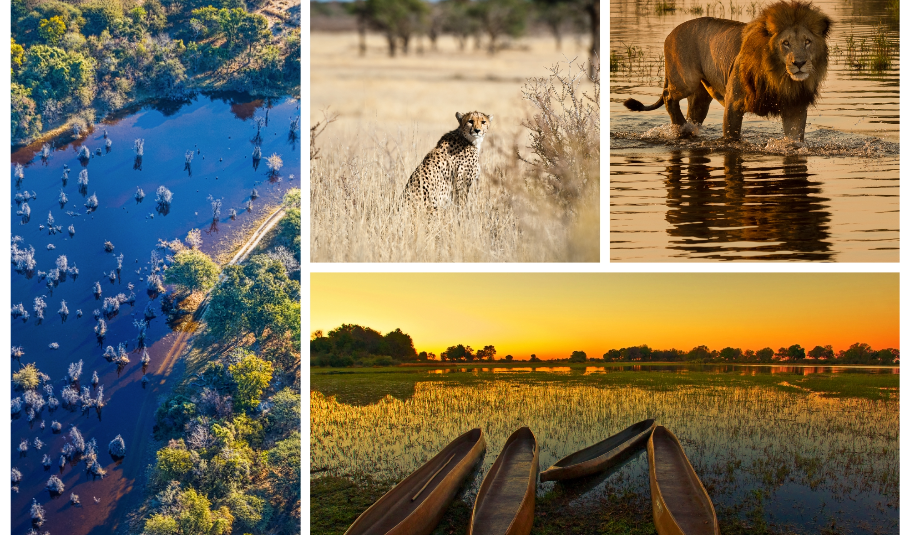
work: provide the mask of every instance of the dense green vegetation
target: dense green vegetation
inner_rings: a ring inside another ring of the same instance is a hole
[[[290,279],[283,264],[268,254],[255,255],[242,265],[226,266],[222,280],[211,289],[208,307],[202,317],[204,324],[187,359],[187,377],[156,410],[155,438],[161,443],[151,470],[149,490],[152,497],[143,509],[141,531],[148,535],[218,535],[254,533],[297,534],[300,529],[300,482],[299,281]],[[175,264],[198,262],[193,248],[180,252],[191,259],[175,258]],[[170,276],[193,281],[199,278],[188,268]],[[201,291],[218,273],[207,271],[204,284],[194,286]],[[274,236],[265,251],[278,247],[278,238]],[[284,200],[293,207],[295,192]],[[299,190],[295,190],[299,214]]]
[[[220,269],[209,256],[196,249],[184,249],[174,254],[174,262],[165,273],[165,280],[166,284],[172,284],[185,291],[191,292],[196,291],[209,291],[217,281]]]
[[[275,96],[298,91],[300,72],[300,27],[281,31],[282,24],[272,24],[263,14],[255,12],[265,0],[144,0],[129,3],[123,0],[89,0],[75,5],[58,0],[12,0],[12,82],[11,125],[13,142],[25,142],[52,128],[73,125],[76,136],[98,118],[145,98],[185,99],[198,89],[233,89]]]

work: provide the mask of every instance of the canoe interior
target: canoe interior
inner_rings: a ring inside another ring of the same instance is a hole
[[[586,448],[578,451],[562,459],[553,465],[557,467],[565,467],[585,462],[596,458],[607,453],[629,440],[647,431],[654,423],[654,419],[650,419],[639,422],[612,436],[600,442]]]
[[[482,434],[479,429],[475,429],[458,438],[410,476],[386,494],[362,517],[358,519],[359,526],[345,535],[383,535],[399,524],[417,509],[436,487],[451,472],[468,456]],[[432,481],[421,491],[417,499],[412,501],[411,499],[428,481]],[[444,464],[445,468],[436,473]],[[451,460],[446,464],[451,456]]]
[[[682,448],[663,427],[657,427],[652,435],[657,483],[667,508],[685,535],[714,535],[715,514],[712,505],[695,473],[691,468]]]
[[[506,533],[527,493],[531,476],[535,478],[534,484],[536,485],[536,471],[532,467],[535,455],[536,441],[533,435],[529,432],[518,437],[506,446],[500,454],[502,461],[495,474],[491,473],[486,477],[492,477],[486,493],[474,514],[473,535],[490,534],[502,534]]]

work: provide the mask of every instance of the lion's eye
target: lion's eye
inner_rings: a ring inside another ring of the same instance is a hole
[[[788,40],[785,40],[783,43],[783,44],[785,47],[789,47],[790,45]]]
[[[805,42],[806,46],[807,46],[812,42],[808,39],[807,38]]]

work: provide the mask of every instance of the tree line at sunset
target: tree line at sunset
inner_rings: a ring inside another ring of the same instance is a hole
[[[372,328],[351,324],[344,324],[324,334],[320,329],[311,335],[311,365],[318,366],[345,367],[357,365],[366,366],[388,366],[403,363],[434,362],[487,362],[542,361],[535,353],[525,357],[514,357],[510,354],[499,357],[495,346],[491,344],[475,350],[468,344],[454,344],[438,355],[432,352],[415,350],[412,337],[398,328],[383,335]],[[899,364],[899,349],[885,348],[876,350],[866,343],[856,342],[846,349],[835,351],[831,345],[817,345],[808,350],[797,344],[775,350],[769,347],[757,350],[728,347],[719,350],[700,345],[689,350],[669,349],[652,349],[647,345],[633,346],[609,350],[599,359],[588,356],[585,351],[577,350],[567,354],[563,360],[570,362],[585,362],[595,360],[607,362],[675,362],[718,363],[792,363],[890,365]]]

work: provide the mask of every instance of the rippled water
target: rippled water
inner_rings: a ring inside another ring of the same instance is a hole
[[[49,377],[56,398],[60,399],[69,363],[84,361],[80,385],[90,388],[94,398],[99,390],[91,387],[92,372],[97,371],[106,404],[101,412],[44,408],[31,423],[23,412],[11,422],[10,463],[24,475],[13,498],[9,523],[15,533],[25,533],[31,525],[28,508],[34,497],[46,510],[47,521],[40,532],[75,535],[115,533],[144,496],[140,484],[150,460],[143,447],[150,442],[155,409],[175,378],[171,376],[173,360],[185,347],[175,344],[177,325],[168,325],[160,307],[161,296],[145,292],[151,252],[166,254],[155,246],[159,239],[183,239],[191,228],[202,229],[203,250],[211,254],[229,248],[232,240],[250,227],[268,204],[277,204],[287,189],[299,186],[300,143],[288,138],[289,118],[299,115],[298,102],[292,98],[271,102],[237,94],[216,94],[179,103],[161,102],[128,110],[103,123],[75,143],[57,140],[47,160],[37,154],[41,144],[15,149],[11,160],[25,166],[22,184],[10,181],[9,202],[12,206],[12,233],[23,238],[18,247],[34,246],[38,271],[50,271],[61,254],[79,269],[78,277],[69,276],[50,288],[37,274],[11,273],[12,303],[24,303],[32,318],[11,320],[12,345],[24,348],[21,364],[33,363]],[[61,471],[57,465],[72,425],[76,425],[86,440],[97,439],[99,461],[108,473],[102,480],[87,473],[85,463],[68,463]],[[102,298],[129,293],[128,284],[135,285],[136,305],[122,304],[118,314],[107,320],[108,332],[102,347],[95,337],[93,311],[103,305],[92,293],[94,281],[101,281]],[[255,170],[252,164],[253,116],[264,115],[269,107],[270,124],[262,129],[262,153],[279,153],[284,161],[280,179],[269,181],[264,162]],[[151,361],[147,368],[141,365],[135,324],[150,302],[158,315],[148,326],[146,342]],[[102,357],[104,346],[115,346],[127,342],[130,362],[122,370]],[[27,223],[17,216],[14,195],[27,191],[38,196],[29,202],[32,216]],[[155,189],[163,184],[173,192],[173,201],[166,215],[155,210]],[[83,166],[76,154],[81,143],[93,151],[104,146],[104,129],[112,141],[111,149],[93,157]],[[125,439],[128,455],[120,462],[111,458],[106,448],[118,433]],[[66,486],[63,496],[53,497],[44,488],[51,474],[58,475]],[[38,322],[32,309],[33,298],[41,296],[48,305],[43,322]],[[145,139],[144,157],[138,166],[132,147],[135,138]],[[222,199],[220,221],[213,223],[210,197]],[[83,205],[90,194],[97,193],[99,208],[90,214]],[[81,193],[76,182],[82,169],[88,170],[88,189]],[[49,211],[63,232],[50,234],[46,226]],[[253,187],[260,193],[251,213],[246,207]],[[31,447],[25,456],[16,451],[21,439],[29,439]],[[123,254],[123,271],[111,281],[108,277]],[[71,312],[65,322],[57,313],[63,299]],[[64,432],[55,435],[50,428],[52,420],[61,422]],[[187,150],[197,151],[188,170],[184,165]],[[69,504],[70,492],[80,496],[81,507]],[[41,462],[45,453],[53,459],[52,467],[45,469]],[[138,203],[133,196],[139,186],[147,197]],[[64,165],[71,169],[66,185],[61,181]],[[61,190],[69,197],[64,207],[57,201]],[[116,247],[110,254],[103,247],[107,239]],[[146,372],[151,382],[144,388],[140,381]],[[45,443],[40,450],[33,448],[35,438]],[[229,218],[229,209],[237,209],[236,220]],[[51,342],[59,343],[59,350],[48,348]],[[66,232],[72,224],[76,235]]]
[[[610,74],[611,154],[611,259],[615,261],[656,261],[713,260],[898,261],[899,236],[899,64],[897,22],[889,14],[887,2],[814,2],[836,22],[828,43],[834,51],[819,105],[809,110],[805,149],[794,151],[778,142],[782,135],[781,122],[747,115],[743,128],[744,142],[729,146],[720,142],[723,108],[715,102],[697,138],[678,141],[668,134],[669,117],[664,109],[638,113],[627,110],[621,103],[631,96],[650,105],[660,95],[663,77],[663,42],[669,32],[680,23],[702,15],[686,13],[698,3],[678,1],[675,13],[658,15],[653,4],[615,0],[610,2],[611,51],[624,58],[622,68]],[[879,25],[895,48],[892,67],[880,72],[856,68],[846,55],[850,37],[868,47]],[[732,3],[736,14],[730,17],[730,4],[715,3],[710,14],[746,22],[752,18],[748,4]],[[627,50],[637,46],[635,58],[628,59]]]
[[[529,425],[539,442],[541,471],[564,456],[603,439],[642,419],[653,418],[676,433],[721,515],[743,517],[752,513],[801,533],[815,533],[836,523],[839,533],[868,533],[895,532],[898,524],[899,453],[898,448],[899,402],[828,398],[780,391],[769,387],[709,387],[689,386],[665,389],[624,386],[600,386],[548,381],[545,373],[530,381],[502,377],[467,385],[429,381],[417,383],[413,395],[404,400],[389,397],[366,405],[349,405],[317,392],[311,392],[311,469],[340,475],[364,470],[377,477],[398,480],[409,474],[461,433],[476,426],[483,429],[487,443],[486,455],[463,498],[470,503],[508,436],[520,426]],[[593,503],[609,495],[623,495],[626,491],[649,497],[647,457],[640,453],[607,477],[600,477],[572,489],[578,504]],[[537,487],[541,497],[555,487],[551,482]]]

